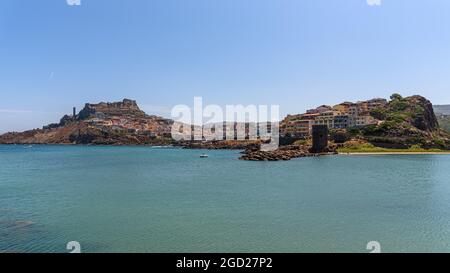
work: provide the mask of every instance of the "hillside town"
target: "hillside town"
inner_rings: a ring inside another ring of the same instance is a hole
[[[183,138],[178,138],[172,134],[178,122],[158,116],[148,115],[138,107],[136,101],[127,99],[110,103],[102,102],[94,104],[87,103],[78,114],[74,107],[72,114],[63,116],[59,123],[50,124],[40,129],[35,129],[22,132],[11,132],[0,136],[0,144],[81,144],[104,145],[177,145],[202,148],[245,148],[261,142],[269,141],[274,137],[279,140],[279,145],[290,145],[299,140],[311,140],[313,127],[322,126],[330,130],[330,137],[340,137],[334,141],[362,140],[382,147],[401,148],[416,146],[432,148],[447,148],[450,142],[447,134],[440,128],[431,102],[422,96],[403,97],[398,94],[393,94],[390,101],[378,98],[354,103],[345,102],[332,106],[323,105],[300,114],[287,116],[278,124],[264,124],[229,122],[222,122],[200,126],[181,124],[178,129]]]
[[[162,117],[151,115],[146,115],[137,105],[136,101],[127,99],[125,99],[121,102],[90,104],[86,104],[77,116],[75,107],[72,116],[65,116],[60,123],[64,123],[64,120],[83,120],[88,126],[97,128],[103,131],[108,132],[112,130],[118,133],[138,134],[150,137],[170,137],[170,127],[171,121]]]
[[[114,131],[118,133],[123,132],[123,133],[144,135],[151,137],[171,137],[171,130],[170,126],[173,121],[157,116],[146,115],[137,105],[134,100],[125,99],[121,102],[109,103],[88,104],[77,114],[74,107],[72,116],[67,115],[62,118],[60,123],[53,126],[63,126],[73,121],[82,121],[90,127],[99,129],[106,132]],[[384,108],[389,102],[385,99],[377,98],[366,101],[360,101],[355,103],[349,102],[344,102],[334,106],[322,105],[314,109],[307,110],[304,114],[289,115],[282,120],[280,124],[280,137],[288,137],[301,138],[311,136],[312,125],[327,125],[329,129],[345,129],[355,127],[363,127],[369,125],[382,123],[378,120],[371,116],[370,112],[375,109],[380,108]],[[203,139],[210,139],[214,138],[214,130],[201,129]],[[236,132],[237,127],[245,125],[240,123],[228,124],[224,123],[224,139],[226,134],[227,126],[231,126],[233,131]],[[248,134],[248,124],[246,127],[246,134]],[[192,130],[193,134],[197,130]]]
[[[0,136],[0,143],[7,144],[82,144],[105,145],[165,145],[171,142],[171,130],[172,120],[157,116],[145,114],[138,106],[135,100],[124,99],[123,101],[109,103],[105,102],[95,103],[97,104],[86,103],[83,109],[78,114],[75,106],[72,110],[72,114],[63,116],[58,123],[53,123],[42,127],[42,129],[34,129],[22,132],[10,132]]]
[[[113,116],[104,118],[94,117],[89,119],[84,122],[93,127],[101,129],[105,131],[113,130],[117,132],[123,132],[133,134],[139,134],[146,135],[150,137],[158,137],[156,136],[170,137],[170,123],[165,119],[160,117],[154,116],[150,116],[143,118],[135,118],[131,119],[122,117],[117,117]]]
[[[280,135],[284,137],[297,137],[295,138],[307,137],[311,135],[312,127],[314,125],[327,125],[329,129],[345,129],[355,127],[362,127],[370,125],[379,125],[382,121],[376,119],[370,115],[372,110],[386,107],[388,103],[387,99],[378,98],[365,101],[361,101],[354,103],[350,102],[346,102],[333,106],[323,105],[311,110],[307,110],[305,114],[289,115],[280,123]]]
[[[108,131],[113,130],[119,132],[124,132],[136,134],[145,134],[151,136],[161,136],[170,137],[170,129],[171,121],[162,117],[146,115],[137,105],[134,100],[125,99],[121,102],[109,103],[87,104],[77,115],[75,108],[72,116],[66,116],[60,121],[62,126],[66,121],[77,120],[83,120],[87,125]],[[344,102],[334,106],[322,105],[314,109],[307,110],[304,114],[289,115],[283,119],[280,125],[280,136],[304,137],[311,136],[312,125],[327,125],[329,129],[345,129],[355,127],[362,127],[374,124],[378,124],[382,121],[376,119],[370,114],[372,110],[386,107],[388,103],[387,99],[378,98],[365,101],[360,101],[355,103],[349,102]],[[236,127],[245,125],[239,123],[224,125],[224,134],[227,126],[231,126],[236,132]],[[202,130],[204,135],[211,133],[209,130]]]

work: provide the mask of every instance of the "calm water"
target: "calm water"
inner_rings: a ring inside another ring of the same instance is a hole
[[[0,146],[0,252],[66,252],[65,246],[68,241],[80,241],[83,252],[347,252],[351,251],[364,252],[368,241],[380,241],[383,252],[450,252],[450,155],[376,156],[339,156],[299,159],[286,162],[238,162],[239,151],[208,151],[209,159],[198,158],[203,151],[144,147],[115,147],[11,146]]]

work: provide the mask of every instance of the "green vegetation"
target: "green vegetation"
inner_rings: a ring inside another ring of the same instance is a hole
[[[380,120],[386,120],[387,116],[387,110],[383,108],[376,108],[371,111],[370,114],[373,118]]]
[[[384,116],[386,121],[391,122],[390,127],[394,127],[406,123],[410,123],[411,120],[414,125],[416,119],[422,119],[426,112],[424,105],[412,102],[409,98],[404,98],[397,94],[394,94],[391,96],[392,100],[389,104],[389,108],[376,111],[378,109],[375,109],[373,114],[377,115],[380,117]]]
[[[407,149],[392,149],[377,147],[369,143],[366,143],[362,144],[356,145],[349,147],[339,148],[337,151],[340,153],[403,153],[407,152],[416,153],[425,153],[429,152],[436,153],[443,152],[441,153],[447,152],[449,151],[438,149],[426,149],[422,148],[418,145],[414,145]]]
[[[403,97],[398,94],[393,94],[389,103],[384,107],[379,107],[371,110],[370,114],[373,118],[383,121],[377,125],[371,125],[360,128],[354,128],[348,129],[348,132],[353,138],[362,139],[377,146],[400,149],[400,152],[430,152],[424,148],[446,149],[450,149],[449,136],[439,130],[432,105],[426,98],[419,96]],[[450,133],[450,116],[442,116],[437,118],[439,119],[440,127]],[[393,150],[383,150],[382,148],[370,147],[354,148],[356,150],[363,149],[363,152],[390,152]],[[406,150],[413,145],[419,145],[419,149],[412,149]]]
[[[420,105],[415,105],[409,101],[412,98],[404,98],[398,94],[392,94],[391,100],[386,108],[379,108],[373,109],[369,114],[376,119],[385,121],[380,125],[373,125],[360,129],[363,136],[377,136],[388,135],[390,132],[397,136],[399,131],[403,131],[405,129],[411,129],[412,127],[411,121],[418,117],[423,116],[425,109]]]
[[[331,130],[330,133],[331,140],[332,140],[336,143],[344,143],[350,140],[352,136],[347,130]]]
[[[400,100],[404,98],[400,95],[401,94],[396,93],[395,93],[391,95],[390,98],[392,100]]]
[[[305,139],[301,139],[296,141],[292,144],[295,145],[312,145],[312,144],[311,140]]]

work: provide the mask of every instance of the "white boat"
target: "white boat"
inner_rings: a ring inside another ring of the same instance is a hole
[[[206,154],[202,154],[201,153],[200,158],[208,158],[208,155]]]

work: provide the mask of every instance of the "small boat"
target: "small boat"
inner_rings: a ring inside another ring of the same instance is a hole
[[[200,158],[208,158],[208,155],[206,154],[202,154],[201,153]]]

